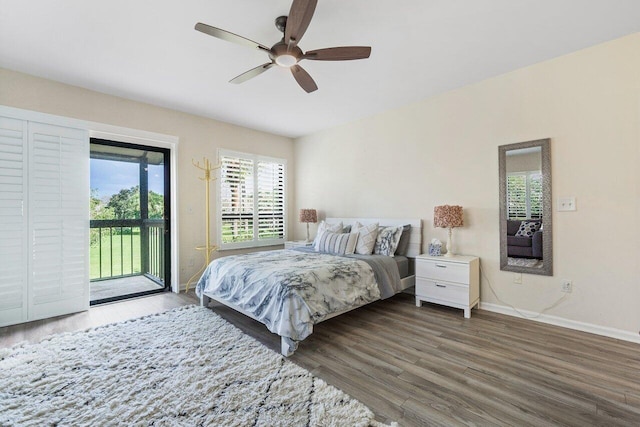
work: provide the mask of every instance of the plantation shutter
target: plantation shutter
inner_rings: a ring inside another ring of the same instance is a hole
[[[258,239],[284,239],[285,230],[284,215],[285,211],[284,202],[284,165],[274,162],[258,161],[258,207],[257,211],[258,215]]]
[[[522,174],[512,174],[507,176],[507,211],[508,219],[523,219],[527,218],[526,183],[526,175]]]
[[[88,136],[85,131],[40,123],[29,123],[30,158],[30,181],[29,210],[31,229],[31,253],[30,320],[45,318],[89,309],[88,247],[89,213],[89,165]]]
[[[285,180],[286,169],[284,161],[249,154],[226,151],[220,152],[220,164],[219,197],[218,204],[219,242],[221,249],[225,249],[282,244],[286,235]]]
[[[543,202],[542,193],[542,173],[531,173],[529,176],[529,193],[530,213],[529,217],[535,219],[541,219],[542,217]]]
[[[254,191],[253,160],[227,156],[221,156],[221,198],[220,203],[221,215],[221,235],[223,244],[237,242],[249,241],[254,239],[253,227],[254,223]]]
[[[27,122],[10,118],[0,117],[0,326],[23,322],[27,320],[28,294],[27,289],[28,225],[25,207],[27,199],[27,156],[26,152],[27,142]]]
[[[538,171],[533,172],[515,173],[507,175],[507,209],[508,219],[538,219],[542,218],[542,209],[543,205],[542,192],[542,174]]]
[[[10,118],[0,117],[0,326],[45,318],[85,310],[89,307],[88,248],[89,205],[88,136],[86,131]]]

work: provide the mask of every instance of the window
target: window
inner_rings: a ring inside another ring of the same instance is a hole
[[[218,189],[218,216],[219,244],[221,249],[228,249],[281,244],[285,241],[286,219],[285,181],[286,160],[221,150],[220,155],[220,177]]]
[[[530,172],[525,172],[511,173],[507,175],[507,215],[508,219],[538,219],[542,218],[542,176],[540,171],[534,171]]]

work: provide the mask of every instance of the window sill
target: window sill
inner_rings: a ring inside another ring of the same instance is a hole
[[[268,247],[279,246],[284,246],[285,240],[283,240],[260,242],[243,242],[220,245],[218,251],[222,252],[225,251],[229,251],[245,249],[255,249]]]

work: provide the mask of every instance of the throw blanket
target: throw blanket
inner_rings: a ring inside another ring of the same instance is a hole
[[[386,263],[379,260],[370,263],[354,257],[344,257],[308,251],[288,250],[277,250],[225,257],[214,260],[206,269],[196,287],[198,297],[204,293],[216,299],[234,304],[266,325],[271,332],[294,341],[301,341],[312,333],[313,325],[333,313],[358,307],[380,299],[381,292],[375,277],[385,278],[384,293],[386,298],[399,291],[400,283],[396,265],[392,258],[388,257]],[[392,271],[379,271],[375,274],[374,269],[384,270],[383,264]],[[292,347],[298,346],[291,342]]]

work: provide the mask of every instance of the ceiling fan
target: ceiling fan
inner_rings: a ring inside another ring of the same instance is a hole
[[[238,35],[203,23],[197,23],[194,29],[217,38],[261,50],[268,54],[271,61],[245,72],[232,79],[230,83],[241,83],[255,77],[276,65],[290,69],[295,79],[302,88],[308,93],[315,91],[318,87],[312,78],[298,63],[303,59],[314,60],[337,61],[363,59],[370,57],[371,47],[357,46],[334,47],[303,52],[297,45],[308,28],[317,4],[317,0],[293,0],[289,15],[276,18],[275,25],[284,35],[281,41],[275,44],[271,48]]]

